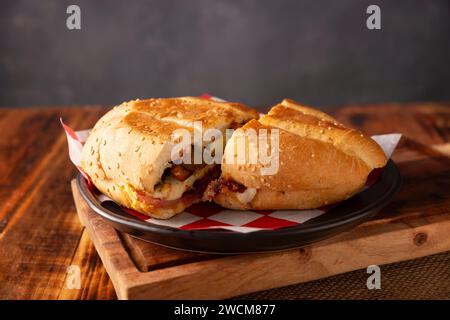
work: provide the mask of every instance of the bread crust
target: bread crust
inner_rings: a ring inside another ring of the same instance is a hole
[[[200,197],[192,197],[183,203],[171,203],[172,206],[161,208],[154,204],[143,203],[137,195],[141,193],[150,197],[156,194],[155,187],[161,180],[164,170],[170,166],[172,148],[174,144],[171,140],[171,133],[177,129],[185,129],[194,134],[194,121],[201,121],[204,130],[210,128],[225,129],[233,123],[241,123],[258,116],[257,112],[241,104],[233,103],[216,102],[192,97],[180,97],[182,98],[153,99],[129,101],[115,107],[103,116],[94,127],[83,148],[81,163],[83,169],[89,176],[96,187],[103,193],[124,206],[156,218],[166,219],[182,211],[194,202],[199,201]],[[193,187],[194,180],[189,182],[185,190],[180,190],[178,199],[183,193]]]
[[[229,157],[222,164],[222,179],[229,179],[249,188],[257,189],[255,195],[250,201],[243,202],[233,191],[222,188],[222,192],[214,197],[214,201],[227,208],[264,210],[269,209],[310,209],[337,202],[346,199],[360,190],[365,184],[367,177],[372,170],[384,166],[387,160],[383,151],[375,141],[356,130],[348,128],[329,116],[317,110],[297,104],[291,100],[285,100],[273,107],[267,115],[257,120],[251,120],[243,127],[235,132],[231,138],[234,143],[228,143],[224,154]],[[246,149],[245,162],[241,164],[228,162],[236,153],[239,136],[244,137],[246,147],[250,139],[247,129],[279,130],[279,170],[273,175],[263,175],[261,163],[249,163],[250,149]]]
[[[239,197],[239,193],[228,190],[224,190],[214,198],[215,202],[224,207],[239,210],[258,210],[309,209],[315,209],[347,199],[353,195],[349,191],[349,187],[343,185],[339,187],[317,190],[312,189],[308,190],[303,190],[285,191],[266,189],[257,189],[254,198],[248,202],[242,201]]]

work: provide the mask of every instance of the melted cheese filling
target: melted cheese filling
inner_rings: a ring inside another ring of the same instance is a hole
[[[193,172],[186,180],[180,181],[171,176],[166,177],[162,182],[161,185],[156,188],[152,195],[153,197],[166,200],[175,200],[181,198],[184,192],[192,188],[195,182],[205,176],[208,172],[215,165],[207,165],[201,169]]]

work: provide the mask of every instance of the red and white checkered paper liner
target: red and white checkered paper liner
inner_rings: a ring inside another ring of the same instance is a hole
[[[213,203],[204,202],[202,203],[194,204],[183,212],[167,220],[163,220],[151,218],[128,208],[121,208],[126,212],[146,222],[185,230],[193,230],[224,229],[236,232],[245,233],[253,232],[263,230],[273,230],[297,225],[319,216],[326,212],[327,208],[322,208],[311,210],[287,210],[253,211],[242,211],[225,209]],[[90,129],[75,132],[61,120],[61,123],[66,133],[69,149],[69,153],[70,159],[88,181],[90,180],[86,173],[84,173],[81,167],[81,154],[84,143],[89,135]],[[389,159],[401,138],[401,134],[387,134],[385,135],[377,135],[372,137],[382,148]],[[114,201],[97,191],[93,191],[94,194],[100,202],[109,201]],[[222,100],[205,94],[201,97],[208,99]],[[367,187],[374,183],[374,179],[368,179]]]

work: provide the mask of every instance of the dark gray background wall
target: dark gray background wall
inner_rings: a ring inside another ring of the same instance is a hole
[[[0,106],[58,105],[75,104],[114,104],[136,97],[196,95],[206,92],[228,99],[256,105],[268,105],[288,96],[305,103],[320,106],[395,101],[450,100],[450,0],[373,1],[354,0],[326,1],[279,1],[245,0],[240,1],[182,0],[157,1],[79,0],[64,1],[60,0],[0,1]],[[82,31],[69,31],[66,27],[66,9],[69,4],[78,4],[81,8]],[[366,28],[366,8],[370,3],[381,6],[382,30],[371,31]]]

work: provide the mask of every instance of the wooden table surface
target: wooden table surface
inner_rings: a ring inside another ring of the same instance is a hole
[[[75,176],[76,170],[69,160],[66,139],[59,122],[59,116],[74,129],[79,130],[91,127],[107,109],[96,106],[53,108],[0,109],[0,127],[2,131],[0,141],[0,299],[116,299],[114,289],[104,268],[86,232],[77,218],[70,187],[70,180]],[[418,147],[448,142],[450,137],[450,103],[416,103],[414,104],[391,104],[363,106],[351,106],[335,109],[331,112],[342,122],[361,129],[370,134],[400,132],[406,137],[405,141],[414,141]],[[80,290],[66,289],[67,268],[72,265],[81,267],[82,285]]]

